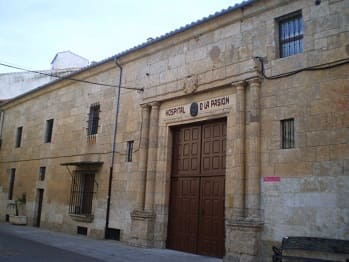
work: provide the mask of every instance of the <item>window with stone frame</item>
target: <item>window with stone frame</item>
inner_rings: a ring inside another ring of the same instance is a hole
[[[294,119],[293,118],[289,119],[281,120],[281,144],[281,148],[283,149],[287,149],[294,148],[295,146],[295,134]]]
[[[294,13],[287,15],[277,19],[279,30],[279,54],[281,58],[291,56],[303,52],[303,24],[302,15],[301,11],[299,11]]]
[[[72,180],[70,197],[69,206],[69,214],[89,216],[92,214],[92,204],[94,192],[95,173],[91,171],[77,170],[73,172]]]
[[[41,166],[39,169],[39,179],[38,177],[39,181],[44,181],[45,179],[46,168],[45,166]]]
[[[98,133],[99,122],[100,104],[98,103],[94,103],[96,104],[92,104],[90,107],[88,118],[88,122],[87,133],[88,136],[94,135]]]
[[[44,142],[46,143],[50,143],[52,139],[52,135],[54,119],[48,119],[50,120],[46,120],[46,124],[45,135]]]
[[[21,147],[22,135],[23,131],[23,127],[22,126],[17,128],[16,137],[16,142],[15,147],[17,148]]]
[[[127,151],[126,162],[132,162],[133,156],[133,151],[134,141],[127,141]]]

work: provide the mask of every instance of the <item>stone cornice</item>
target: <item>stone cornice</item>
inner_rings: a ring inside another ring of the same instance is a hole
[[[253,70],[254,71],[249,71],[236,75],[226,77],[222,79],[213,80],[213,81],[206,83],[200,83],[199,81],[198,87],[195,93],[196,94],[197,94],[210,91],[214,89],[220,88],[224,88],[228,87],[232,85],[232,83],[237,83],[246,79],[251,79],[258,78],[258,74],[257,72]],[[187,96],[189,94],[185,94],[182,89],[172,92],[164,93],[151,96],[144,97],[142,104],[150,103],[154,101],[158,101],[161,102],[175,99]],[[163,86],[166,86],[166,83],[164,83]],[[156,87],[160,89],[160,86]]]
[[[250,85],[259,85],[259,87],[262,81],[262,79],[258,76],[256,77],[254,77],[246,80],[248,84],[248,85],[252,86]]]
[[[151,212],[144,210],[133,210],[130,215],[134,219],[154,219],[156,215],[152,212]]]
[[[234,83],[230,84],[238,90],[241,90],[245,88],[247,86],[247,82],[243,80],[243,81],[232,82]]]
[[[241,217],[241,218],[230,219],[225,222],[226,226],[230,227],[247,228],[262,229],[264,225],[264,222],[261,220],[257,218],[245,218]]]

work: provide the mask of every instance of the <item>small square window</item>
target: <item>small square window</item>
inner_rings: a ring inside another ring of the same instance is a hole
[[[295,146],[295,134],[294,123],[294,119],[287,119],[285,120],[281,120],[281,148],[284,149],[294,148]]]
[[[90,108],[88,120],[88,124],[87,133],[88,136],[97,134],[98,132],[99,117],[100,109],[100,104],[98,103],[90,105]]]
[[[21,145],[21,143],[22,137],[23,127],[19,127],[17,128],[16,139],[16,146],[18,149]]]
[[[280,49],[279,52],[281,57],[286,57],[297,54],[303,52],[303,23],[302,16],[301,12],[298,12],[282,17],[278,19],[279,27],[279,45]]]
[[[77,234],[83,235],[87,235],[88,229],[89,228],[85,227],[78,226],[77,229]]]
[[[39,181],[44,181],[45,179],[46,167],[42,166],[41,168],[40,166],[39,173]]]
[[[50,119],[46,121],[45,140],[44,138],[45,143],[50,143],[52,138],[52,134],[54,119]]]
[[[128,162],[132,162],[133,155],[133,151],[134,141],[128,141],[127,144],[127,157],[126,161]]]

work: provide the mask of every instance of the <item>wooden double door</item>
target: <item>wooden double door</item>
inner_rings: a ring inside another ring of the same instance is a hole
[[[223,257],[225,252],[224,245],[225,241],[224,218],[225,182],[226,136],[226,120],[219,121],[209,122],[174,128],[173,154],[170,195],[170,201],[167,244],[167,248],[204,255],[218,257]]]

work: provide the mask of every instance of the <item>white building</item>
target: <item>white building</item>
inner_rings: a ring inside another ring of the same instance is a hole
[[[51,63],[51,69],[54,70],[68,69],[69,67],[70,69],[77,68],[81,68],[86,66],[89,65],[89,60],[70,51],[64,51],[62,52],[58,52],[55,56]]]
[[[58,78],[71,73],[78,70],[83,67],[89,65],[89,60],[80,56],[69,51],[66,51],[57,53],[51,63],[51,70],[42,70],[34,72],[16,72],[6,73],[0,74],[0,100],[5,100],[13,98],[19,95],[50,82],[58,79]]]

